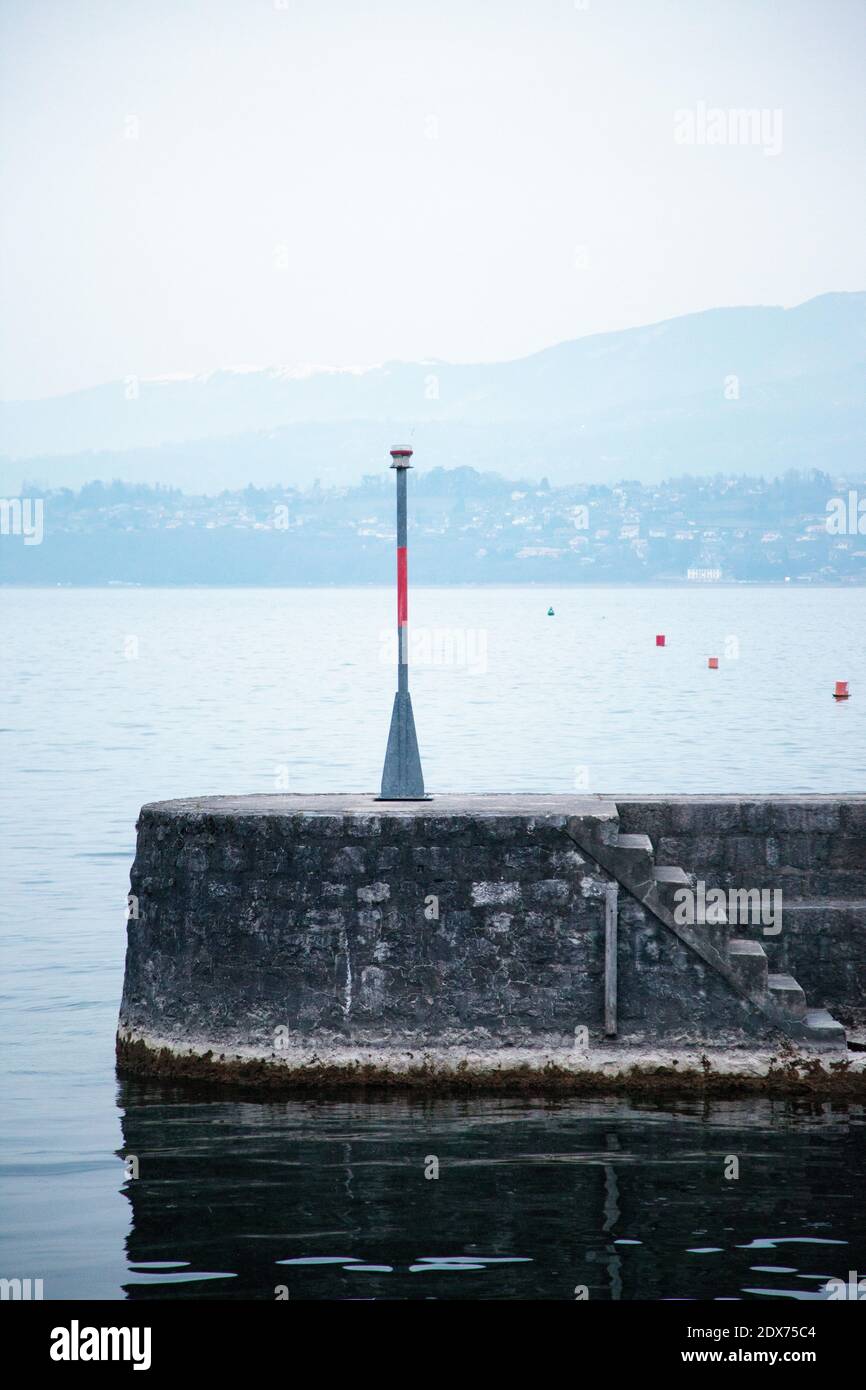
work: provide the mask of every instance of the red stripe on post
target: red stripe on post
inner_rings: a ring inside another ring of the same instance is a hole
[[[398,607],[398,623],[402,624],[408,621],[407,547],[398,547],[397,554]]]

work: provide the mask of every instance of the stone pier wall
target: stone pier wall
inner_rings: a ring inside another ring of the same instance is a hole
[[[274,1062],[297,1068],[367,1067],[393,1072],[429,1065],[441,1068],[576,1067],[586,1046],[603,1051],[604,903],[612,878],[567,835],[568,817],[593,811],[594,799],[571,797],[438,797],[427,803],[380,803],[368,796],[263,796],[154,803],[142,809],[131,886],[133,897],[119,1034],[121,1063],[148,1056],[211,1056],[219,1061]],[[759,1013],[633,896],[619,889],[619,1047],[772,1046],[772,1031]],[[645,829],[663,848],[657,859],[715,872],[718,884],[739,879],[746,862],[756,883],[759,848],[764,845],[763,876],[774,885],[767,846],[808,832],[782,827],[777,816],[753,803],[662,801],[618,801],[622,830]],[[856,942],[835,975],[804,929],[808,968],[797,958],[798,977],[808,990],[808,974],[863,990],[863,939]],[[822,821],[822,859],[834,860],[833,836],[861,845],[860,813],[838,807]]]

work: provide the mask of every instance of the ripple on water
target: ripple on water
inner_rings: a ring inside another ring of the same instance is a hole
[[[134,1274],[124,1282],[131,1285],[154,1285],[187,1283],[223,1279],[233,1279],[239,1277],[233,1272],[207,1272],[185,1271],[173,1273],[166,1270],[159,1273],[142,1273]]]
[[[478,1255],[458,1255],[460,1256],[432,1257],[417,1257],[420,1263],[449,1264],[466,1263],[487,1265],[513,1263],[532,1263],[531,1257],[518,1257],[514,1256],[502,1257],[489,1257]]]
[[[740,1249],[771,1249],[782,1244],[807,1244],[830,1245],[846,1245],[848,1241],[826,1238],[795,1236],[793,1237],[759,1238],[747,1244],[741,1244],[734,1247]]]
[[[295,1266],[345,1265],[358,1262],[358,1257],[348,1256],[314,1256],[310,1257],[299,1257],[280,1260],[274,1262],[280,1265]]]

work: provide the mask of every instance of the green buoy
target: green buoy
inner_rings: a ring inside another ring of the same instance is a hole
[[[548,608],[547,613],[548,616],[554,616],[554,610],[552,606]]]

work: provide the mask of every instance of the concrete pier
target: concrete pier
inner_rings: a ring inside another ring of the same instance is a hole
[[[534,795],[438,796],[433,801],[386,803],[365,795],[206,797],[146,805],[139,819],[117,1056],[123,1072],[293,1087],[339,1084],[617,1086],[638,1083],[863,1089],[866,1053],[848,1051],[846,1031],[862,1022],[866,992],[866,798],[620,798]],[[679,900],[695,890],[701,875],[715,888],[784,888],[814,895],[782,906],[781,924],[680,920]],[[616,1036],[604,1031],[610,1019],[611,991],[615,992]],[[611,960],[611,902],[616,904],[615,961]]]

